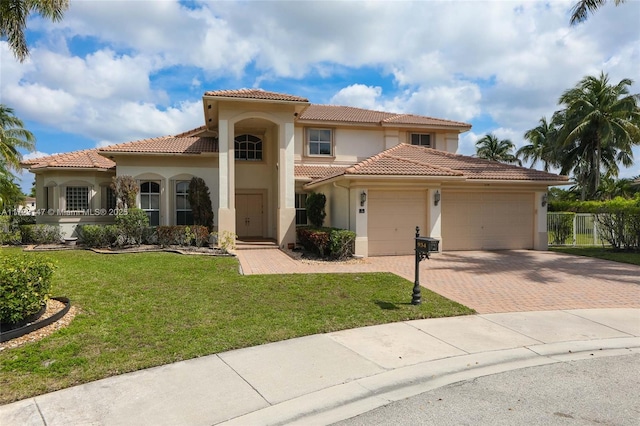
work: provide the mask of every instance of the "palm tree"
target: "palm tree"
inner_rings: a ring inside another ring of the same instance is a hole
[[[17,59],[22,62],[26,59],[29,54],[24,32],[29,14],[36,13],[55,22],[61,20],[64,12],[68,9],[69,4],[69,0],[0,0],[0,37],[6,37],[10,47]]]
[[[31,132],[23,128],[23,122],[14,115],[13,109],[0,104],[0,170],[7,170],[11,169],[20,170],[20,162],[22,157],[18,149],[19,148],[30,150],[34,150],[35,146],[35,137]]]
[[[510,140],[506,139],[500,140],[493,134],[487,134],[476,142],[476,157],[504,163],[521,165],[521,161],[512,153],[516,146]]]
[[[610,85],[607,74],[601,73],[599,77],[588,76],[582,79],[575,88],[565,91],[559,99],[560,104],[565,105],[565,109],[557,112],[554,119],[562,125],[557,136],[561,173],[567,173],[572,170],[575,176],[580,178],[579,183],[585,186],[584,196],[593,196],[599,187],[600,175],[603,172],[615,177],[619,173],[619,163],[629,167],[633,162],[632,146],[640,144],[640,110],[637,104],[640,95],[629,95],[628,88],[633,82],[629,79],[623,79],[616,85]]]
[[[607,0],[580,0],[572,7],[571,12],[570,24],[573,25],[583,22],[587,19],[589,13],[593,13],[594,12],[606,3]],[[614,0],[614,4],[617,6],[625,2],[627,0]]]
[[[548,172],[552,166],[558,166],[555,149],[557,133],[557,124],[552,120],[550,124],[544,116],[539,121],[539,125],[536,127],[527,131],[524,136],[526,140],[530,141],[531,143],[520,148],[516,153],[516,157],[521,159],[526,162],[531,161],[531,169],[540,161],[543,165],[544,171]]]

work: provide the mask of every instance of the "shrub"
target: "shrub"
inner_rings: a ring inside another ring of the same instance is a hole
[[[200,247],[208,242],[209,232],[206,226],[201,226],[197,225],[189,226],[177,225],[179,226],[161,226],[157,227],[158,243],[162,246],[176,245],[183,246],[189,246],[195,243],[196,246]]]
[[[221,232],[223,233],[217,232],[213,232],[210,234],[212,238],[215,242],[224,252],[228,252],[229,249],[235,249],[235,242],[237,237],[234,233],[227,231]]]
[[[356,234],[352,231],[334,228],[330,231],[329,238],[329,243],[330,255],[332,258],[341,260],[353,257]]]
[[[0,323],[16,323],[36,313],[43,307],[50,296],[51,278],[54,268],[53,263],[43,258],[20,254],[0,256]]]
[[[120,233],[118,227],[114,225],[83,225],[78,226],[79,242],[89,247],[108,247],[114,245],[116,242]]]
[[[145,233],[145,229],[149,226],[149,220],[145,211],[138,208],[128,208],[126,213],[117,215],[115,219],[115,223],[119,230],[122,238],[119,238],[119,244],[135,244],[139,245],[143,243],[143,237]]]
[[[564,213],[556,216],[556,218],[548,223],[548,230],[552,235],[552,244],[557,245],[562,245],[566,243],[569,238],[573,235],[573,224],[575,213]]]
[[[329,257],[333,259],[345,259],[352,256],[354,251],[354,244],[356,235],[355,232],[336,228],[326,228],[298,227],[297,232],[298,239],[306,251],[314,253],[322,257]]]
[[[21,236],[18,225],[16,226],[12,216],[0,216],[0,245],[9,244],[20,244],[21,240]]]
[[[59,226],[39,224],[34,225],[24,225],[20,226],[20,232],[23,244],[46,244],[59,243],[62,238]]]
[[[326,215],[325,209],[326,201],[326,196],[321,193],[312,193],[307,196],[305,203],[308,221],[316,228],[321,228],[324,222]]]
[[[189,184],[188,195],[187,195],[190,206],[191,207],[195,225],[206,226],[209,231],[212,229],[214,216],[211,202],[209,189],[203,179],[198,177],[193,177]]]

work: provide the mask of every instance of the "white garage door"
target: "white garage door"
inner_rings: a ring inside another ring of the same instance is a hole
[[[368,194],[368,248],[370,256],[383,255],[402,255],[414,253],[415,227],[420,226],[421,234],[425,235],[427,219],[427,191],[376,191],[370,190]]]
[[[442,225],[443,249],[448,251],[453,250],[487,250],[510,249],[533,249],[534,212],[534,195],[530,193],[501,193],[479,192],[462,193],[442,191]]]

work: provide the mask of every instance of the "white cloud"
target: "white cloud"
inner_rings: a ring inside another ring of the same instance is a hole
[[[345,105],[374,110],[381,109],[378,100],[382,93],[381,87],[374,87],[361,84],[355,84],[342,89],[332,97],[330,103],[336,105]]]

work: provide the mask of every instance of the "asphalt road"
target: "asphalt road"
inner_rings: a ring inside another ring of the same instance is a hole
[[[566,362],[517,370],[453,384],[384,406],[372,411],[335,424],[340,426],[407,425],[606,425],[640,425],[640,354],[632,354]]]

